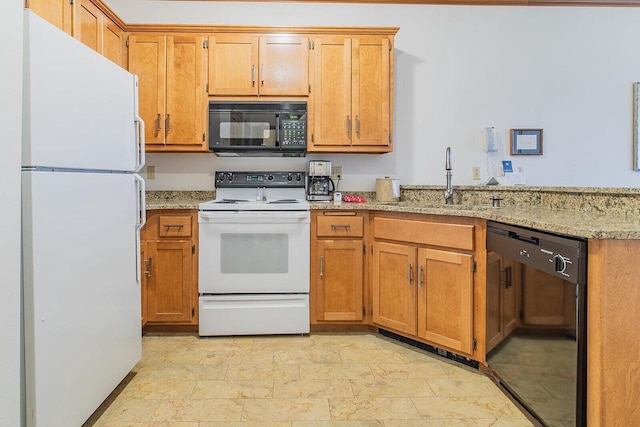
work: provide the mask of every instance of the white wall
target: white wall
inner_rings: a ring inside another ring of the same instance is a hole
[[[374,189],[376,177],[387,175],[398,177],[403,184],[444,184],[444,153],[447,146],[452,146],[454,184],[473,184],[471,166],[480,166],[483,179],[489,175],[486,155],[481,151],[483,126],[495,126],[502,146],[499,153],[490,155],[494,165],[508,156],[509,128],[544,128],[544,154],[540,156],[515,156],[510,160],[525,171],[528,185],[620,187],[640,187],[640,172],[632,171],[632,83],[640,80],[640,57],[637,53],[637,44],[640,39],[640,8],[491,7],[288,3],[246,3],[122,0],[106,0],[127,23],[166,23],[279,26],[400,26],[395,47],[395,151],[384,155],[317,155],[306,158],[327,158],[344,167],[343,189]],[[211,173],[215,169],[238,169],[256,163],[268,169],[287,168],[291,162],[271,159],[248,161],[216,158],[212,155],[150,155],[148,163],[156,166],[157,180],[147,182],[150,189],[212,189]],[[294,165],[302,169],[306,159],[301,159]]]
[[[0,174],[2,209],[0,209],[0,285],[0,340],[2,348],[0,355],[0,426],[15,427],[21,425],[21,354],[20,331],[21,327],[20,274],[20,187],[22,88],[22,20],[23,0],[11,0],[0,2],[0,38],[3,42],[2,55],[2,65],[0,69],[0,91],[2,98],[0,105],[0,129],[2,129],[2,153],[0,157]]]

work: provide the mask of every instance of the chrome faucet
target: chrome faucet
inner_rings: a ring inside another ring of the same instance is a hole
[[[453,205],[453,192],[454,194],[452,183],[452,178],[451,155],[451,148],[447,146],[446,151],[445,167],[446,173],[446,189],[444,193],[445,204],[449,205]]]

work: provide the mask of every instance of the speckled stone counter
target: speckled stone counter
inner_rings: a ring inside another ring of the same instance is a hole
[[[379,211],[474,217],[589,239],[640,239],[640,189],[540,187],[495,187],[491,186],[455,187],[454,205],[445,206],[442,186],[401,186],[401,202],[381,203],[375,201],[375,193],[342,191],[344,195],[351,194],[365,195],[368,203],[312,203],[311,208],[315,210],[330,209],[361,209]],[[215,199],[215,191],[148,191],[147,196],[147,209],[197,209],[200,202]],[[490,205],[493,196],[501,198],[502,207],[494,208]]]
[[[357,193],[366,196],[367,203],[312,203],[312,209],[363,209],[377,211],[399,212],[472,217],[482,218],[535,229],[589,239],[640,239],[640,189],[608,188],[525,187],[497,187],[493,186],[455,187],[454,198],[454,205],[446,206],[443,198],[444,186],[401,186],[401,201],[394,203],[375,203],[375,193]],[[491,207],[493,196],[501,198],[501,207],[497,208]],[[356,193],[344,191],[344,195]]]
[[[215,199],[215,191],[146,191],[146,206],[147,210],[176,209],[198,209],[199,203]]]

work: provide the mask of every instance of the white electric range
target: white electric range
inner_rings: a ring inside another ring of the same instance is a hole
[[[221,172],[215,173],[216,200],[199,204],[199,332],[200,336],[309,333],[309,289],[310,207],[305,198],[305,172]]]

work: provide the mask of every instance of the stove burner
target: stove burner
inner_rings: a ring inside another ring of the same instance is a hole
[[[275,200],[267,202],[269,204],[280,204],[295,203],[299,203],[299,200],[297,199],[278,199],[276,200]]]
[[[213,202],[216,203],[225,204],[229,204],[244,203],[249,202],[249,200],[245,199],[225,199],[227,198],[219,200]]]

